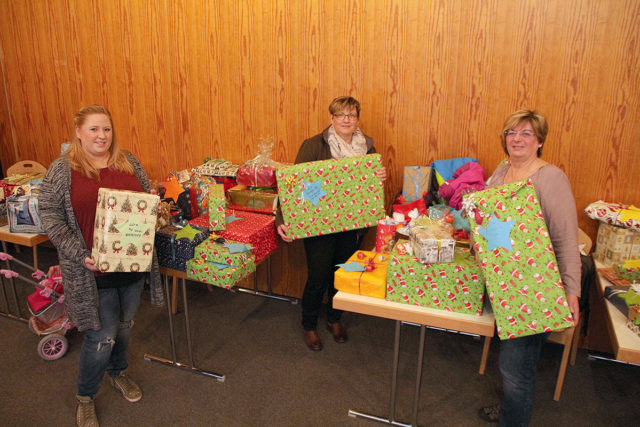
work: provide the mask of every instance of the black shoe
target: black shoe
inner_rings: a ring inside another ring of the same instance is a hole
[[[486,422],[493,423],[499,423],[499,412],[500,408],[498,403],[498,405],[483,407],[478,410],[478,416]]]

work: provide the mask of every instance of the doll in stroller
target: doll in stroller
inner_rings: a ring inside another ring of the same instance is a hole
[[[29,330],[41,337],[37,349],[39,356],[46,360],[56,360],[64,356],[68,349],[68,341],[65,335],[73,326],[68,316],[64,300],[64,290],[59,266],[50,267],[47,274],[41,271],[37,270],[5,253],[0,252],[0,260],[13,261],[32,271],[32,279],[23,276],[13,270],[0,270],[0,274],[8,278],[18,278],[35,286],[35,291],[27,297],[29,311],[31,315],[28,321]]]

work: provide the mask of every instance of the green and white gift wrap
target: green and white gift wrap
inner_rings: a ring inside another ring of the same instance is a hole
[[[484,288],[484,281],[481,270],[467,248],[455,247],[454,261],[450,263],[424,264],[403,249],[410,245],[408,241],[402,240],[395,245],[390,255],[387,270],[387,289],[385,299],[392,301],[444,310],[470,314],[481,315],[483,310]]]
[[[489,298],[493,308],[500,339],[507,339],[563,329],[574,325],[552,245],[533,183],[529,180],[524,180],[465,195],[463,204],[468,216],[477,256],[484,273]]]
[[[209,226],[211,230],[215,231],[224,230],[226,225],[225,218],[225,214],[226,200],[224,190],[224,186],[221,184],[211,184],[209,187],[208,204]]]
[[[278,191],[284,221],[288,228],[288,235],[294,239],[309,237],[374,226],[378,220],[385,217],[384,198],[384,187],[376,172],[382,168],[381,157],[378,153],[365,156],[326,160],[279,167],[277,171]]]
[[[255,257],[249,249],[241,252],[232,253],[229,248],[209,238],[196,247],[194,254],[194,258],[188,261],[186,265],[187,277],[192,280],[210,284],[227,289],[230,289],[238,284],[246,277],[256,270]],[[226,242],[235,246],[239,243],[226,240]]]
[[[92,257],[96,262],[97,268],[103,272],[143,272],[150,271],[151,267],[159,200],[159,196],[141,192],[99,188],[98,195],[94,231]]]
[[[211,238],[208,238],[198,245],[194,251],[194,258],[235,266],[246,268],[249,274],[255,270],[255,257],[250,249],[242,252],[231,253],[229,248]],[[225,240],[226,243],[235,244],[239,244],[239,242],[229,240]]]

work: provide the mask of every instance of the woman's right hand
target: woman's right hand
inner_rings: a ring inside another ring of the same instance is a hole
[[[91,258],[87,257],[84,260],[84,264],[87,269],[91,271],[98,271],[98,269],[96,265],[96,261]]]
[[[284,224],[280,224],[277,228],[277,231],[282,240],[288,243],[290,243],[293,239],[287,235],[288,231],[288,227]]]

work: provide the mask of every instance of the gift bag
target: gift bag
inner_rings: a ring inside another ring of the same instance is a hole
[[[37,197],[31,196],[13,196],[8,198],[6,202],[7,216],[10,232],[15,233],[44,233],[39,217],[38,208],[38,201]]]
[[[393,241],[397,227],[397,223],[383,219],[378,221],[376,236],[376,241],[375,252],[387,254],[391,252],[391,248],[393,244]]]

